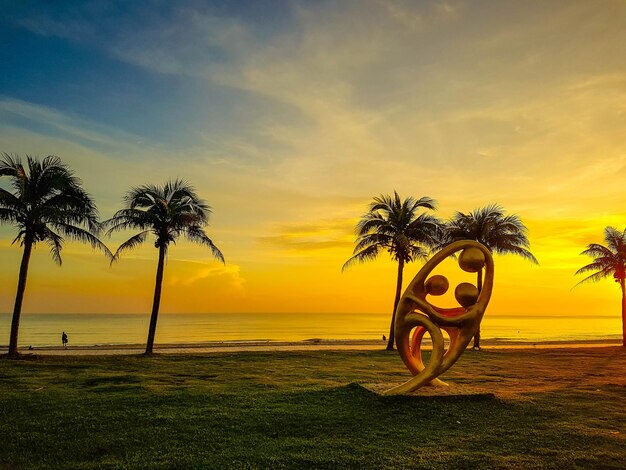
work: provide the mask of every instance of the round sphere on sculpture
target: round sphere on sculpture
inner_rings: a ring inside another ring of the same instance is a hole
[[[434,275],[426,280],[425,284],[424,284],[427,294],[431,295],[436,296],[442,295],[446,293],[449,287],[449,282],[445,276],[441,275]]]
[[[475,247],[469,247],[464,249],[459,256],[458,261],[459,265],[461,269],[467,272],[477,272],[481,270],[485,265],[485,256],[483,252],[479,249]]]
[[[455,297],[459,304],[464,307],[467,308],[475,304],[478,298],[479,293],[477,287],[470,283],[462,283],[456,286],[455,293]]]

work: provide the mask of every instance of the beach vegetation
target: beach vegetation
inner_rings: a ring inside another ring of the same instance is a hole
[[[124,197],[125,207],[114,214],[112,218],[104,222],[109,234],[123,230],[140,230],[134,235],[120,245],[113,256],[111,263],[118,261],[121,254],[144,243],[151,234],[155,237],[154,245],[158,250],[158,260],[151,316],[145,354],[152,354],[160,304],[165,261],[170,244],[175,243],[183,234],[188,241],[207,247],[215,259],[224,262],[224,258],[221,252],[205,232],[211,212],[211,207],[197,195],[193,187],[182,180],[169,181],[164,186],[146,185],[135,187],[128,191]]]
[[[355,227],[356,239],[353,254],[344,264],[342,271],[355,263],[362,263],[376,259],[380,253],[386,251],[397,264],[396,288],[394,297],[389,336],[386,349],[391,351],[394,347],[395,333],[395,313],[401,294],[403,279],[403,271],[406,264],[416,260],[425,260],[429,253],[430,248],[437,243],[441,223],[439,219],[422,209],[436,211],[436,201],[428,196],[417,199],[410,197],[402,199],[395,190],[393,196],[387,195],[382,195],[374,197],[367,210]]]
[[[8,353],[8,357],[17,357],[19,326],[29,267],[32,252],[37,244],[44,243],[49,247],[51,257],[59,265],[63,264],[61,254],[66,238],[90,244],[93,248],[101,251],[107,256],[112,257],[111,253],[104,243],[98,238],[101,228],[97,208],[91,196],[83,189],[81,180],[56,156],[51,155],[41,159],[27,155],[25,165],[20,157],[4,153],[0,159],[0,180],[8,181],[9,189],[0,188],[0,223],[14,225],[18,232],[12,244],[19,244],[23,251],[18,278],[18,284],[12,317]]]
[[[537,258],[529,251],[530,243],[528,239],[528,229],[517,214],[507,214],[503,207],[497,204],[490,204],[480,208],[476,209],[467,213],[457,212],[444,224],[443,229],[440,233],[441,237],[438,247],[443,247],[458,240],[472,240],[483,244],[490,252],[503,255],[510,254],[519,256],[533,263],[538,264]],[[479,293],[482,287],[482,281],[483,269],[477,271],[477,286]],[[480,328],[475,336],[473,345],[474,349],[480,349]]]
[[[626,228],[623,232],[611,226],[607,226],[604,231],[604,237],[605,245],[595,243],[589,244],[581,254],[593,258],[593,262],[586,265],[577,270],[576,275],[581,274],[592,273],[580,281],[577,285],[588,282],[597,282],[605,278],[613,278],[616,283],[620,286],[621,292],[621,305],[623,346],[626,347],[626,292],[625,288],[626,272]]]

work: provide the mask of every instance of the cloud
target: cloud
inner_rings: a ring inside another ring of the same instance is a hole
[[[58,111],[49,107],[5,97],[0,97],[0,124],[5,127],[11,125],[23,127],[31,126],[37,129],[42,133],[67,140],[78,144],[110,152],[114,146],[116,150],[133,148],[134,151],[141,145],[145,147],[148,143],[142,141],[139,137],[114,128],[93,124]]]
[[[313,251],[340,248],[344,249],[352,247],[353,243],[348,241],[330,240],[308,240],[303,237],[290,236],[286,235],[277,235],[279,236],[265,237],[260,238],[261,243],[273,245],[283,248],[289,248],[299,252],[306,251]]]
[[[272,246],[281,250],[287,250],[298,253],[320,252],[320,251],[340,249],[348,254],[353,246],[353,229],[355,220],[351,219],[336,219],[334,220],[325,220],[318,223],[296,224],[286,224],[276,228],[277,234],[267,236],[259,237],[258,242],[263,245]]]
[[[254,45],[254,38],[243,23],[235,19],[224,17],[218,17],[192,9],[180,8],[172,18],[159,18],[146,24],[140,29],[130,29],[122,30],[111,50],[112,54],[125,61],[152,69],[158,72],[181,75],[208,76],[211,72],[212,65],[230,61]]]
[[[506,3],[478,16],[479,3],[435,2],[345,2],[291,3],[286,7],[288,21],[268,34],[251,18],[194,3],[166,8],[132,8],[122,20],[100,3],[101,24],[90,21],[87,6],[53,20],[44,18],[31,30],[103,46],[112,56],[156,72],[196,78],[251,96],[267,100],[263,102],[240,102],[244,110],[239,120],[229,124],[239,132],[217,134],[197,121],[199,140],[176,152],[181,159],[210,161],[218,171],[251,182],[253,170],[259,174],[258,183],[274,194],[291,192],[300,199],[319,192],[320,187],[337,197],[365,197],[394,189],[417,195],[429,195],[453,205],[461,201],[475,205],[492,200],[531,210],[541,210],[542,200],[576,191],[591,200],[596,198],[594,186],[584,184],[584,176],[603,162],[618,161],[625,153],[620,130],[626,122],[626,113],[620,111],[625,101],[623,60],[606,61],[604,69],[596,67],[608,41],[618,45],[624,30],[615,27],[619,13],[598,10],[581,1],[562,6],[541,22],[534,21],[545,13],[541,7]],[[578,29],[584,17],[589,33],[584,40],[569,33]],[[615,184],[605,185],[602,197],[615,197]],[[254,115],[244,112],[262,104],[266,111]],[[520,11],[514,25],[510,20],[511,11]]]
[[[602,50],[603,35],[593,34],[583,42],[570,34],[590,10],[585,23],[593,31],[607,18],[581,1],[560,9],[540,23],[533,20],[544,12],[537,6],[523,8],[513,25],[508,18],[515,5],[510,3],[477,16],[478,1],[473,9],[451,2],[364,2],[293,3],[287,8],[290,24],[262,37],[255,22],[236,14],[228,15],[193,3],[168,9],[136,9],[114,29],[109,25],[117,18],[104,16],[106,26],[47,28],[52,32],[88,42],[96,34],[108,52],[120,59],[162,73],[200,77],[206,81],[268,99],[266,113],[231,124],[251,131],[237,138],[213,135],[209,129],[200,129],[200,135],[217,148],[219,162],[232,162],[246,155],[240,164],[259,164],[278,186],[313,192],[322,184],[341,194],[354,194],[361,188],[413,186],[419,178],[431,193],[443,186],[468,190],[468,181],[495,173],[500,178],[491,182],[492,193],[507,192],[507,188],[519,187],[519,178],[535,178],[546,163],[559,171],[565,159],[585,160],[580,140],[588,134],[589,145],[598,145],[593,131],[607,125],[606,107],[624,98],[619,87],[582,92],[576,85],[600,79],[590,55]],[[551,65],[569,59],[577,73]],[[606,39],[619,40],[619,29],[608,28]],[[567,148],[554,152],[565,143],[572,142],[575,134],[578,149]],[[85,22],[85,15],[71,15],[68,24]],[[613,60],[613,70],[608,76],[619,76],[620,63]],[[574,125],[562,125],[574,116],[584,117]],[[473,158],[487,153],[493,157],[487,162]]]
[[[241,269],[238,265],[228,264],[224,266],[214,263],[204,263],[193,260],[187,260],[177,259],[170,262],[172,274],[168,276],[168,284],[175,286],[189,286],[208,282],[211,284],[226,284],[232,290],[243,291],[245,281],[240,274]]]

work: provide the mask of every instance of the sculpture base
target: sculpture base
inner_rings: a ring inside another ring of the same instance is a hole
[[[488,392],[483,388],[467,385],[451,383],[444,385],[428,385],[411,392],[397,395],[384,395],[384,392],[398,385],[398,383],[377,383],[373,384],[360,384],[360,386],[367,390],[380,396],[401,396],[424,397],[460,397],[495,398],[495,394]]]

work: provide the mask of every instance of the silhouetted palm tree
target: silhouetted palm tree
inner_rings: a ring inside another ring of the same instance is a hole
[[[516,214],[506,215],[504,210],[499,204],[491,204],[481,208],[477,209],[467,214],[458,212],[444,226],[442,246],[460,240],[473,240],[481,243],[493,253],[500,254],[514,254],[530,261],[535,264],[539,264],[537,260],[528,249],[530,245],[527,236],[528,230]],[[474,337],[474,349],[480,349],[480,329]],[[480,293],[482,286],[482,269],[477,274],[477,287]]]
[[[357,262],[364,262],[375,259],[381,251],[387,251],[393,260],[398,262],[397,279],[387,350],[392,350],[394,346],[395,313],[401,294],[404,265],[416,259],[425,259],[428,253],[427,249],[436,243],[440,222],[437,218],[426,213],[419,213],[420,208],[436,210],[436,202],[427,196],[417,199],[410,197],[402,200],[395,190],[393,196],[385,195],[375,196],[369,206],[368,211],[357,224],[355,230],[357,237],[353,255],[343,266],[342,270]]]
[[[19,326],[23,299],[26,285],[29,263],[33,247],[39,242],[46,242],[50,249],[50,253],[54,261],[61,265],[61,252],[65,241],[64,237],[88,243],[94,248],[101,249],[107,256],[112,256],[109,250],[97,237],[101,227],[96,206],[90,195],[81,187],[81,182],[65,164],[56,156],[48,156],[41,160],[28,156],[26,168],[19,157],[4,153],[0,161],[0,177],[8,177],[12,191],[0,188],[0,223],[9,223],[17,226],[18,232],[13,243],[19,242],[23,248],[23,252],[12,319],[8,356],[17,357],[17,350]]]
[[[599,244],[592,243],[580,254],[594,258],[593,262],[581,268],[575,273],[576,275],[593,271],[595,272],[579,282],[577,285],[586,282],[596,282],[606,277],[613,276],[615,282],[619,284],[622,292],[622,323],[623,345],[626,348],[626,294],[625,289],[626,267],[626,229],[622,232],[613,227],[605,227],[604,235],[606,246]]]
[[[113,217],[105,222],[109,234],[116,231],[129,229],[142,230],[119,246],[111,262],[117,261],[121,253],[144,243],[151,232],[155,237],[155,246],[159,251],[156,279],[151,317],[145,354],[152,354],[159,309],[165,260],[169,245],[183,235],[190,241],[207,246],[215,258],[224,263],[224,256],[207,235],[203,228],[207,225],[211,209],[203,200],[198,197],[193,188],[181,180],[169,181],[162,187],[151,185],[144,185],[131,189],[125,196],[126,207],[116,212]]]

